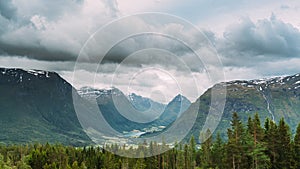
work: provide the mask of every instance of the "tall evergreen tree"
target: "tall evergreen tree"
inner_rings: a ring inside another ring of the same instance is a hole
[[[230,168],[237,169],[243,168],[243,164],[242,162],[245,157],[245,154],[243,145],[244,139],[243,141],[244,132],[244,128],[240,119],[239,118],[237,113],[235,111],[232,116],[231,125],[231,129],[228,129],[228,135],[227,152],[228,163],[230,167]]]
[[[269,166],[270,159],[269,158],[265,152],[267,148],[265,142],[263,141],[264,137],[264,131],[262,127],[261,126],[260,120],[258,114],[256,113],[253,120],[249,116],[247,127],[248,125],[247,132],[247,138],[248,136],[246,143],[247,141],[246,147],[247,145],[247,153],[249,156],[250,165],[249,167],[257,169],[260,168],[265,168]]]
[[[291,135],[289,127],[285,122],[283,118],[281,118],[279,122],[277,133],[276,144],[276,150],[278,153],[278,155],[276,159],[275,167],[282,168],[284,168],[291,165],[291,160],[292,156],[291,151]]]
[[[212,151],[211,159],[212,161],[212,165],[214,168],[218,168],[220,169],[225,167],[224,164],[224,155],[225,157],[224,147],[222,139],[220,135],[220,133],[217,133],[216,139],[214,143],[213,142]]]
[[[136,162],[136,163],[133,168],[134,169],[145,169],[146,167],[146,165],[144,163],[144,159],[143,158],[139,158]]]
[[[202,167],[205,168],[210,168],[212,165],[212,150],[211,150],[213,142],[212,141],[212,136],[210,130],[208,129],[205,133],[201,133],[201,137],[202,137],[201,139],[203,143],[201,145],[202,157],[201,155]]]
[[[269,168],[275,168],[277,160],[278,154],[276,146],[277,148],[277,139],[279,139],[278,137],[277,128],[278,128],[275,122],[267,118],[265,122],[265,131],[264,140],[266,143],[267,148],[266,153],[268,155],[270,159],[271,167]]]
[[[300,168],[300,122],[297,127],[296,133],[294,137],[294,147],[293,145],[294,150],[293,152],[294,154],[295,168]]]
[[[196,159],[195,161],[196,157],[196,142],[194,137],[193,134],[190,140],[189,148],[190,150],[189,149],[190,153],[190,157],[191,159],[190,158],[191,163],[191,167],[194,168],[196,164]]]

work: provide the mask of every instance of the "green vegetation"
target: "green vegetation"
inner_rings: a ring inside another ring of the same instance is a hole
[[[0,68],[0,72],[6,72],[5,74],[0,73],[0,91],[1,95],[0,100],[0,143],[2,142],[6,144],[16,144],[37,142],[45,144],[47,142],[54,143],[58,142],[67,145],[81,146],[91,143],[90,139],[83,130],[78,120],[74,107],[72,93],[75,89],[68,83],[60,77],[57,73],[49,72],[47,77],[46,74],[37,75],[31,74],[26,71],[19,69],[6,69]],[[20,82],[20,78],[22,79],[22,83]],[[77,95],[76,95],[79,99],[81,98]]]
[[[72,169],[82,169],[86,168],[105,169],[173,169],[177,168],[184,169],[229,168],[240,169],[247,168],[251,169],[272,168],[300,168],[300,123],[298,126],[296,134],[292,137],[289,127],[283,117],[278,124],[268,119],[265,120],[264,126],[262,126],[258,114],[253,117],[249,117],[247,124],[243,124],[236,113],[232,114],[231,127],[227,130],[228,140],[224,141],[218,134],[214,140],[209,131],[200,135],[208,136],[205,142],[198,149],[194,137],[191,138],[189,144],[179,144],[174,148],[162,154],[145,158],[128,158],[115,155],[112,152],[118,151],[118,154],[123,153],[130,153],[134,154],[139,153],[155,152],[167,145],[159,145],[155,143],[143,143],[136,149],[127,149],[113,145],[104,149],[97,147],[86,147],[78,148],[69,146],[45,144],[0,146],[0,169],[7,169],[11,168],[22,169]]]
[[[227,133],[226,129],[231,127],[229,122],[230,122],[232,116],[232,112],[238,112],[239,119],[246,125],[249,116],[254,116],[256,112],[259,112],[260,121],[263,121],[267,118],[274,120],[278,123],[281,117],[284,117],[285,121],[290,127],[292,133],[295,134],[297,126],[299,122],[300,116],[299,109],[300,111],[300,86],[299,88],[300,75],[294,75],[292,76],[282,77],[264,80],[236,81],[216,84],[215,86],[226,86],[226,101],[222,117],[222,119],[218,125],[217,131],[219,131],[222,138],[227,140]],[[211,101],[211,94],[213,90],[216,93],[223,92],[218,87],[214,87],[207,90],[204,94],[200,96],[198,104],[201,105],[191,109],[193,105],[187,110],[193,112],[199,110],[195,125],[191,130],[190,135],[199,136],[199,130],[201,130],[205,122],[212,104]]]

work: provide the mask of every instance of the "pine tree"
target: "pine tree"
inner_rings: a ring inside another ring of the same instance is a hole
[[[115,155],[111,153],[106,151],[107,152],[103,155],[105,155],[105,159],[104,166],[106,169],[114,169],[116,164],[115,163]]]
[[[184,168],[184,160],[185,162],[184,153],[183,147],[181,143],[179,143],[178,148],[178,153],[176,163],[176,167],[179,168]]]
[[[243,158],[245,157],[244,147],[243,146],[243,142],[244,128],[241,121],[238,116],[236,112],[234,112],[232,116],[231,125],[231,129],[228,129],[228,142],[226,147],[227,149],[227,155],[229,167],[234,169],[238,169],[243,168],[242,165]]]
[[[277,167],[282,168],[292,165],[290,163],[291,157],[292,159],[291,148],[291,144],[290,146],[291,140],[291,136],[289,127],[285,122],[283,118],[281,118],[279,122],[277,133],[278,133],[276,140],[276,150],[278,153],[278,155],[276,159],[276,163]]]
[[[224,151],[224,147],[222,139],[220,135],[220,133],[217,133],[216,139],[214,143],[213,142],[212,150],[212,154],[211,158],[212,162],[213,165],[211,165],[215,168],[224,168],[223,162],[224,163],[223,159],[225,155]]]
[[[201,138],[202,136],[201,140],[204,141],[201,146],[202,154],[201,152],[202,156],[201,155],[202,166],[204,168],[210,168],[212,165],[212,149],[211,151],[212,145],[212,136],[210,131],[209,129],[205,132],[207,133],[201,133]]]
[[[139,158],[136,162],[136,163],[133,168],[134,169],[145,169],[146,167],[146,165],[144,163],[144,159],[143,158]]]
[[[195,158],[196,160],[196,142],[194,137],[193,134],[190,140],[189,149],[190,153],[189,153],[190,155],[190,157],[191,167],[194,168],[196,164]]]
[[[276,159],[278,155],[277,148],[276,150],[278,136],[277,129],[278,128],[275,122],[267,118],[265,121],[265,132],[263,141],[264,140],[266,144],[267,149],[266,152],[270,159],[270,164],[271,164],[270,168],[275,168],[276,164]]]
[[[296,165],[295,163],[296,168],[300,168],[300,122],[297,127],[296,133],[294,139],[294,158]]]
[[[265,152],[267,148],[265,143],[263,141],[264,135],[264,131],[262,127],[261,126],[259,117],[257,113],[256,113],[253,120],[249,116],[247,127],[248,125],[247,132],[247,136],[246,143],[248,153],[247,151],[247,153],[249,156],[251,163],[249,167],[257,169],[260,168],[264,168],[268,166],[270,161],[269,157]]]

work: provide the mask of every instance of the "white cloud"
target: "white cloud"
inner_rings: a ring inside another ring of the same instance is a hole
[[[18,17],[17,21],[8,22],[8,24],[7,29],[2,31],[0,35],[0,42],[2,50],[6,53],[14,55],[25,55],[32,58],[44,60],[75,60],[82,46],[91,34],[106,23],[115,17],[111,10],[106,10],[108,6],[101,1],[86,0],[82,2],[69,1],[71,2],[62,1],[56,2],[57,1],[46,2],[34,1],[32,6],[28,6],[23,0],[16,0],[14,3],[16,6],[18,13]],[[2,26],[7,23],[1,23],[1,28]],[[47,9],[43,8],[47,5]]]
[[[230,1],[223,0],[219,1],[203,1],[207,4],[200,4],[201,0],[198,5],[194,5],[194,8],[199,8],[199,6],[205,8],[200,11],[204,11],[201,15],[197,15],[196,20],[197,26],[212,30],[214,32],[219,36],[221,36],[226,28],[229,24],[237,23],[241,18],[248,17],[255,22],[259,20],[267,18],[273,13],[281,20],[291,24],[296,28],[300,29],[300,22],[298,16],[300,12],[300,2],[292,0],[284,0],[270,1],[272,0],[254,1],[249,2],[247,1],[238,1],[240,0]],[[286,9],[282,9],[282,6],[288,6],[292,8]],[[189,10],[194,10],[190,8]]]
[[[66,71],[62,72],[62,76],[70,82],[77,88],[80,88],[84,86],[92,86],[98,88],[109,88],[113,86],[118,88],[122,90],[125,94],[136,93],[144,96],[149,97],[155,100],[166,103],[173,99],[178,93],[182,94],[187,97],[193,101],[199,97],[207,88],[213,85],[208,75],[204,72],[203,73],[197,72],[185,72],[179,71],[175,69],[167,69],[159,65],[151,65],[153,66],[146,65],[140,68],[134,67],[129,67],[125,65],[120,66],[116,69],[113,64],[110,66],[117,71],[110,73],[105,73],[101,72],[97,73],[84,70],[76,70],[73,79],[73,72]],[[107,64],[101,65],[99,67],[106,65]]]
[[[217,39],[216,42],[218,51],[222,56],[225,65],[230,66],[235,66],[239,67],[244,66],[255,66],[259,63],[262,63],[268,61],[274,61],[282,59],[295,58],[300,57],[300,45],[299,47],[300,39],[300,31],[292,25],[284,22],[276,18],[273,14],[269,19],[264,19],[254,22],[248,18],[244,18],[240,23],[229,26],[224,33],[224,38]]]
[[[54,71],[60,73],[60,71],[68,71],[72,72],[74,69],[74,62],[65,62],[67,61],[62,62],[58,61],[54,62],[42,61],[15,56],[8,56],[0,55],[0,67],[13,68],[33,69],[42,70]]]
[[[174,3],[178,3],[178,2],[170,0],[148,0],[144,1],[136,0],[130,0],[122,1],[119,0],[118,2],[118,6],[120,11],[123,15],[127,15],[132,14],[144,12],[162,12],[166,10],[166,8],[168,8],[172,7]]]
[[[0,53],[7,56],[0,56],[0,66],[42,69],[57,71],[70,82],[72,81],[74,62],[81,48],[91,34],[105,24],[119,17],[140,12],[168,12],[198,23],[197,25],[206,28],[204,32],[217,48],[223,62],[227,80],[261,78],[275,75],[292,74],[300,72],[299,64],[300,40],[299,1],[255,1],[251,2],[243,1],[206,1],[190,0],[186,1],[156,0],[142,1],[138,0],[118,1],[101,0],[46,1],[32,0],[30,4],[25,0],[0,1]],[[112,76],[122,59],[136,50],[151,47],[160,47],[178,56],[172,59],[173,55],[161,52],[136,53],[128,64],[124,64],[119,70],[115,86],[126,91],[128,86],[128,81],[136,72],[149,66],[158,67],[167,71],[185,90],[183,94],[193,101],[212,84],[204,70],[204,66],[195,61],[195,57],[178,42],[162,37],[154,37],[150,37],[126,39],[126,43],[120,45],[119,55],[115,55],[110,59],[115,63],[107,63],[100,66],[96,87],[102,88],[110,86]],[[182,34],[179,39],[184,39],[194,48],[201,46],[202,41],[201,37],[197,37],[195,32],[184,29],[182,25],[173,23],[165,24],[156,19],[148,20],[135,19],[123,24],[129,27],[120,25],[114,28],[96,44],[98,52],[107,44],[125,32],[136,32],[147,29],[155,31],[160,30],[164,33],[174,35]],[[143,73],[132,81],[133,87],[132,91],[165,102],[177,94],[178,88],[172,79],[164,73],[155,71]],[[78,63],[80,80],[73,84],[77,87],[93,85],[94,69],[98,64],[94,63]],[[206,55],[206,67],[215,64],[216,60],[210,57],[211,53],[203,49],[201,53]],[[189,86],[193,83],[191,75],[196,78],[198,93]],[[177,60],[180,56],[183,62],[193,70],[192,73],[182,64]],[[37,60],[27,59],[23,57],[33,58]],[[274,16],[270,18],[272,12]],[[225,28],[230,24],[230,28]]]

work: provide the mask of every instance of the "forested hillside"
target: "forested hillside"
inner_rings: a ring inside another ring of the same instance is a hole
[[[200,146],[195,144],[195,139],[192,137],[189,144],[180,144],[168,151],[162,154],[146,158],[129,158],[117,156],[112,152],[131,153],[145,153],[154,152],[165,147],[166,145],[159,145],[155,143],[143,143],[136,149],[131,148],[127,149],[113,145],[104,149],[97,147],[75,147],[59,145],[42,144],[10,146],[0,146],[0,168],[37,169],[57,169],[59,168],[66,169],[70,168],[75,169],[94,168],[99,169],[105,168],[106,169],[160,169],[164,168],[169,169],[181,168],[185,169],[200,168],[275,168],[300,168],[300,125],[298,125],[296,134],[292,138],[290,129],[283,118],[277,124],[267,118],[262,126],[257,113],[254,117],[249,117],[247,124],[243,124],[236,113],[233,113],[231,121],[231,128],[227,130],[228,140],[222,140],[218,134],[216,138],[208,137],[210,138]],[[210,134],[208,130],[206,134]]]

